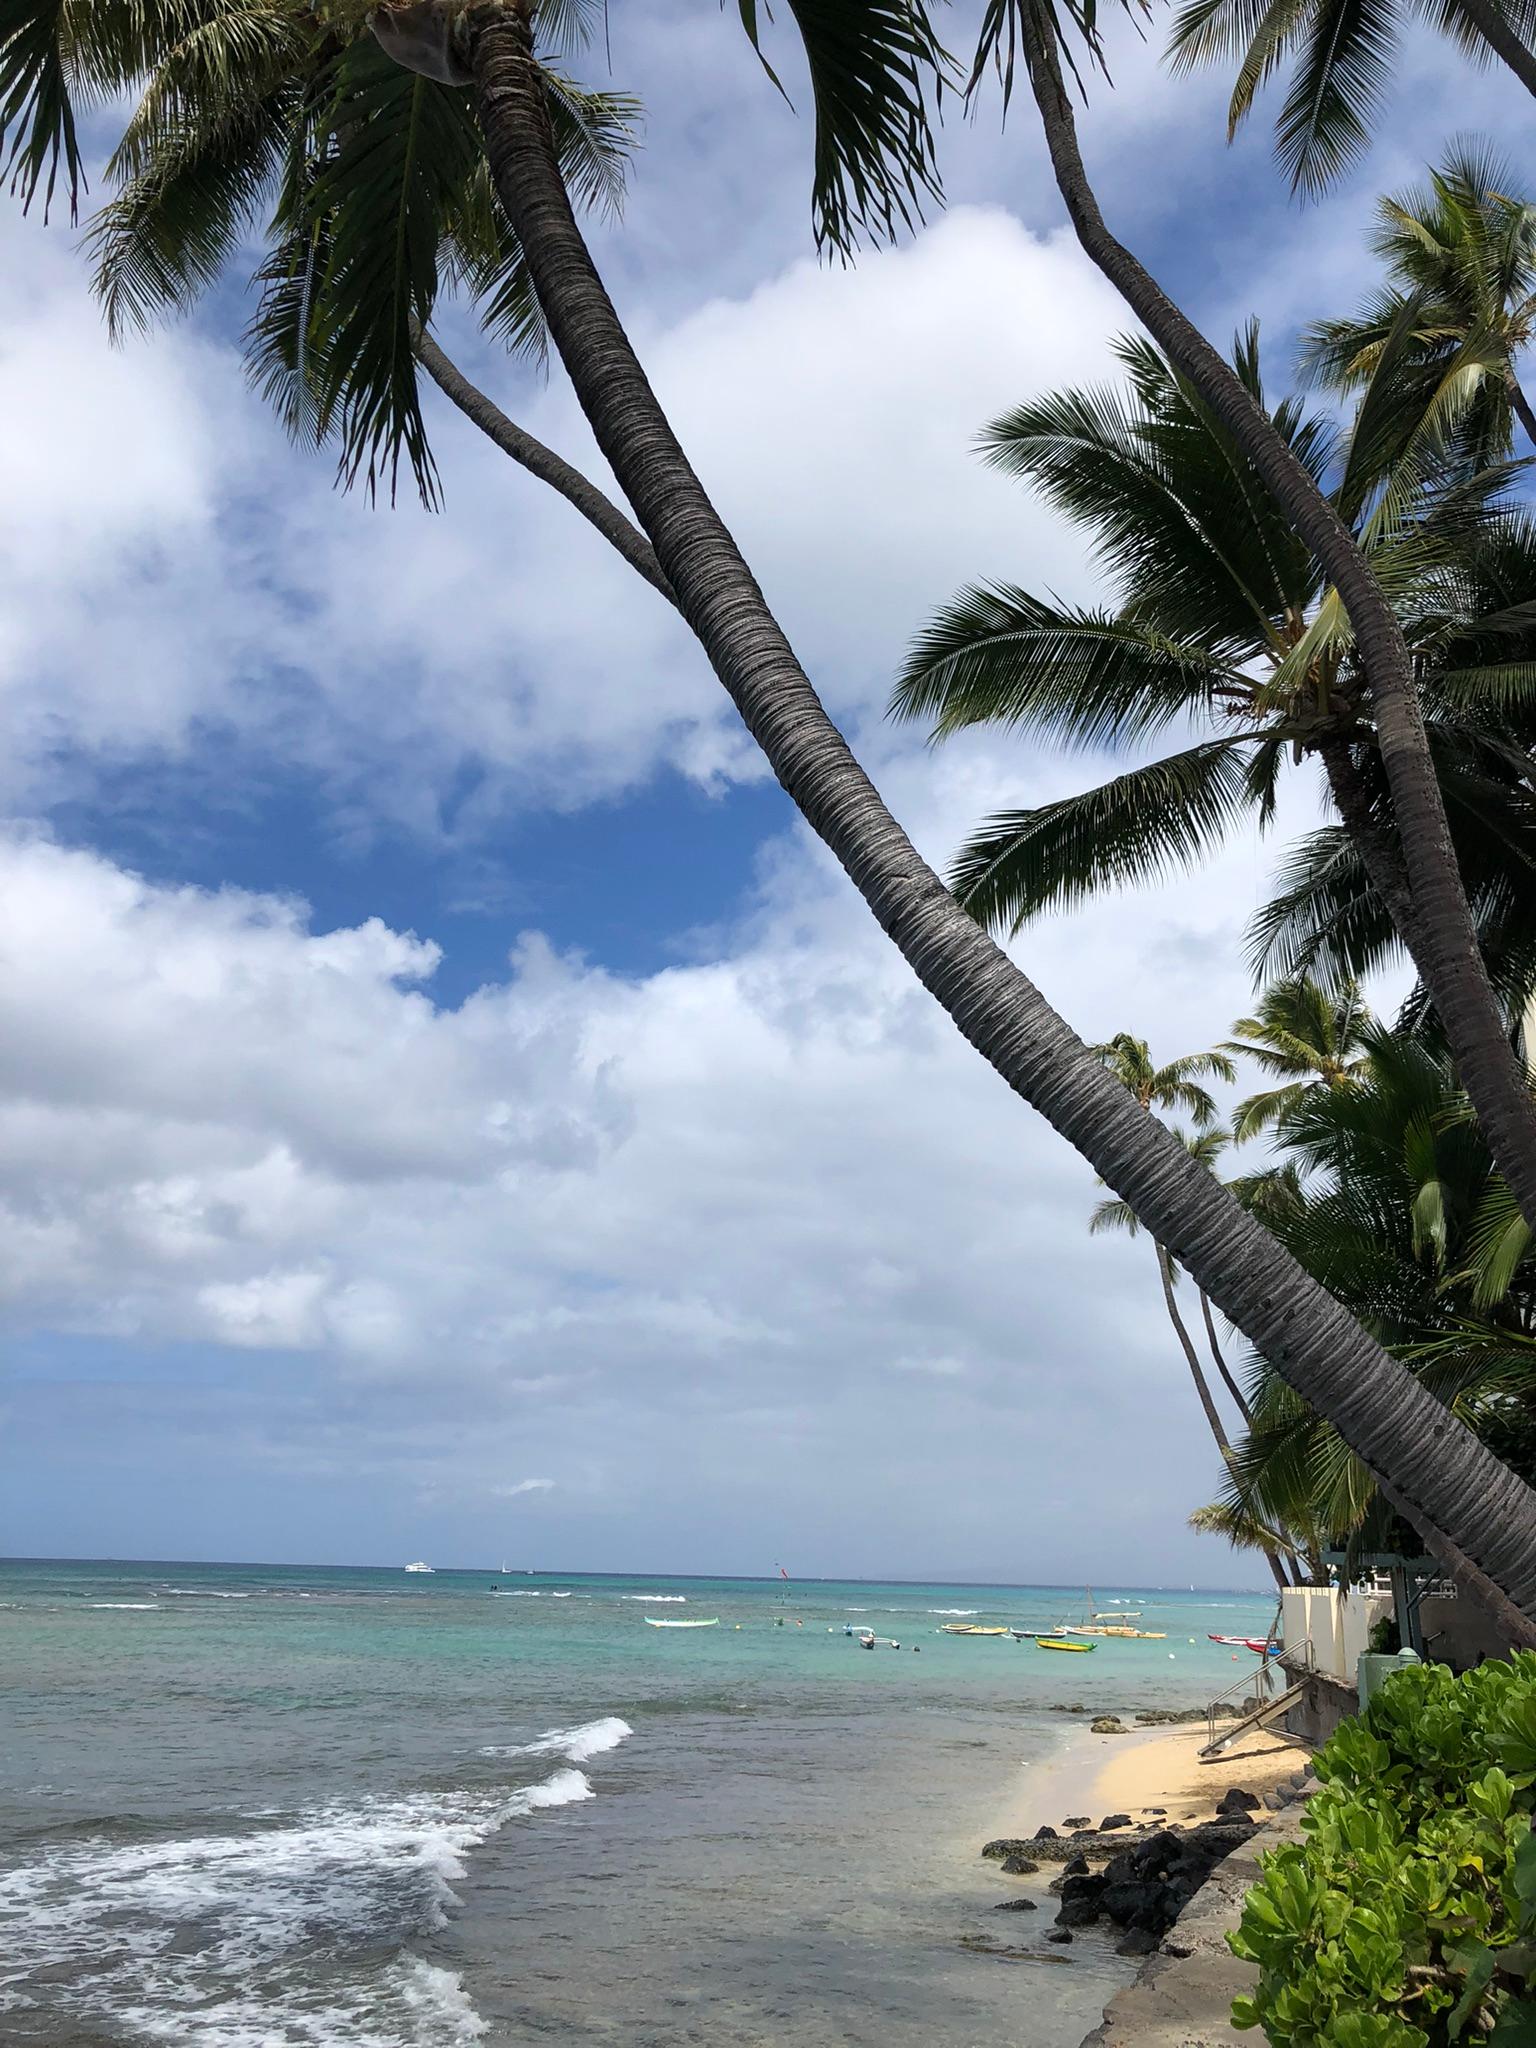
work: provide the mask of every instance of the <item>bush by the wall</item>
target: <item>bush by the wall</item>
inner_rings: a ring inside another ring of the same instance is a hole
[[[1278,2048],[1536,2048],[1536,1678],[1536,1653],[1526,1652],[1458,1676],[1430,1664],[1394,1673],[1361,1717],[1344,1724],[1315,1761],[1322,1784],[1303,1819],[1304,1839],[1265,1855],[1230,1946],[1260,1968],[1256,1992],[1233,2005],[1234,2024],[1261,2028]]]

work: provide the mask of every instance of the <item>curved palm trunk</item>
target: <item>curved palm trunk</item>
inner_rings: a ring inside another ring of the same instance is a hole
[[[670,604],[677,601],[647,539],[613,502],[578,470],[514,422],[463,374],[427,331],[418,331],[414,348],[418,359],[448,399],[506,455],[563,496]]]
[[[1226,1363],[1218,1341],[1209,1297],[1202,1288],[1200,1298],[1203,1318],[1210,1349],[1219,1373],[1242,1417],[1245,1427],[1252,1428],[1253,1416],[1250,1406]]]
[[[1536,56],[1517,35],[1498,7],[1497,0],[1457,0],[1456,11],[1477,30],[1489,47],[1519,79],[1530,93],[1536,94]]]
[[[1182,1348],[1209,1427],[1229,1471],[1235,1472],[1235,1460],[1232,1446],[1204,1373],[1196,1348],[1177,1306],[1174,1289],[1172,1261],[1162,1245],[1157,1244],[1156,1253],[1166,1310]],[[1283,1592],[1291,1584],[1279,1557],[1267,1550],[1265,1556],[1279,1589]]]
[[[1335,737],[1322,742],[1317,750],[1322,761],[1336,809],[1358,851],[1371,884],[1403,942],[1413,952],[1408,936],[1417,923],[1413,900],[1398,850],[1381,828],[1372,811],[1369,794],[1345,739]]]
[[[1536,448],[1536,415],[1517,378],[1512,371],[1508,379],[1510,403],[1529,441]]]
[[[1412,911],[1402,936],[1438,1015],[1491,1151],[1527,1222],[1536,1228],[1536,1098],[1512,1046],[1478,947],[1423,726],[1411,661],[1397,618],[1350,532],[1234,372],[1135,258],[1107,229],[1085,169],[1047,10],[1029,4],[1019,9],[1020,33],[1058,187],[1082,247],[1228,429],[1339,593],[1352,624],[1370,690],[1377,740],[1392,797]]]
[[[516,230],[556,346],[604,454],[654,548],[683,614],[782,785],[841,864],[884,930],[969,1041],[1101,1174],[1302,1396],[1335,1425],[1444,1562],[1496,1613],[1514,1641],[1536,1643],[1536,1496],[1378,1346],[1240,1207],[1167,1129],[1143,1112],[920,859],[820,703],[733,541],[678,444],[593,266],[561,181],[525,14],[518,9],[472,18],[476,102],[499,195]]]

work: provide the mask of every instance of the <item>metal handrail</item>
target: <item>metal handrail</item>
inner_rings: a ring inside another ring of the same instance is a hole
[[[1263,1707],[1265,1695],[1272,1700],[1289,1687],[1276,1688],[1274,1670],[1277,1665],[1289,1672],[1288,1685],[1295,1682],[1293,1659],[1298,1660],[1301,1670],[1310,1671],[1315,1668],[1315,1653],[1310,1637],[1295,1647],[1285,1646],[1277,1658],[1266,1646],[1257,1680],[1251,1674],[1241,1678],[1210,1701],[1207,1708],[1208,1747],[1217,1741],[1218,1709],[1230,1703],[1239,1691],[1257,1695],[1253,1711]],[[1266,1643],[1276,1640],[1272,1632]],[[1240,1710],[1235,1718],[1244,1717]]]

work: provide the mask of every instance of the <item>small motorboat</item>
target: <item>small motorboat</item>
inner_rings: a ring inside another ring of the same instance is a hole
[[[1280,1655],[1283,1645],[1272,1639],[1252,1638],[1221,1634],[1208,1634],[1208,1640],[1224,1646],[1245,1648],[1256,1654]]]
[[[648,1625],[659,1628],[692,1629],[713,1627],[719,1625],[719,1618],[692,1619],[655,1618],[649,1616],[644,1618]]]
[[[1060,1636],[1048,1636],[1042,1635],[1035,1638],[1037,1648],[1046,1650],[1081,1653],[1090,1653],[1096,1649],[1097,1644],[1091,1641],[1072,1641]]]

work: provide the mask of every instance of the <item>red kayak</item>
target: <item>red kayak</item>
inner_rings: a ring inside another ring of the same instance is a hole
[[[1282,1646],[1278,1643],[1266,1639],[1248,1638],[1229,1635],[1209,1634],[1207,1640],[1226,1646],[1245,1648],[1257,1654],[1279,1654]]]

